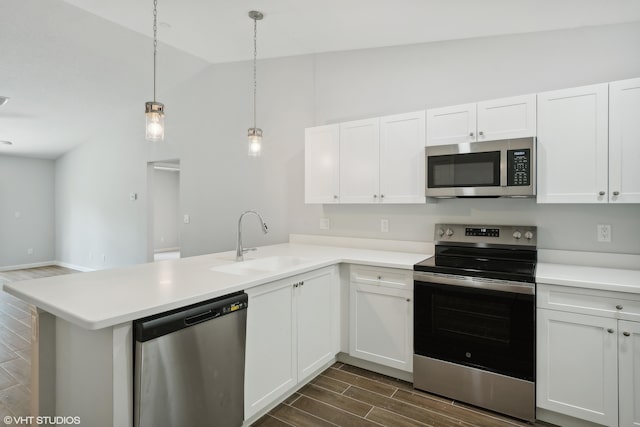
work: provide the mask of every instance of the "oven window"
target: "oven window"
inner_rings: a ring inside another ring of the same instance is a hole
[[[489,152],[458,154],[453,155],[431,156],[428,157],[428,188],[435,188],[458,187],[471,187],[500,186],[500,151]]]
[[[433,299],[433,328],[435,334],[466,340],[475,340],[479,342],[493,342],[499,344],[508,344],[510,340],[510,333],[511,327],[509,306],[497,301],[487,301],[482,304],[478,304],[473,300],[465,296],[445,294],[434,294]]]
[[[528,295],[467,287],[447,285],[415,281],[414,286],[414,353],[424,356],[477,368],[527,380],[535,380],[535,301],[533,295]]]

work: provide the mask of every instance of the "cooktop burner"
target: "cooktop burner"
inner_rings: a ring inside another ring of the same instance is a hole
[[[435,256],[414,265],[414,270],[448,274],[489,278],[526,282],[534,282],[537,257],[537,228],[532,226],[481,226],[457,224],[436,224],[435,231]]]

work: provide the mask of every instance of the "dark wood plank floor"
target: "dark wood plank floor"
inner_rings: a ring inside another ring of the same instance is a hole
[[[375,426],[405,427],[420,426],[504,427],[531,426],[531,424],[419,391],[413,389],[412,384],[342,363],[336,363],[251,426],[259,427],[279,427],[294,426],[299,427],[332,426],[354,427]],[[535,423],[534,426],[546,426],[546,423]]]
[[[30,406],[31,334],[31,323],[30,306],[24,302],[3,291],[0,291],[0,418],[7,416],[30,416]],[[20,270],[0,271],[0,284],[23,280],[40,278],[75,273],[75,270],[56,266],[47,266]]]

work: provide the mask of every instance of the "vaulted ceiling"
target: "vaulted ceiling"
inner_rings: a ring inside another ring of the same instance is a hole
[[[163,81],[178,85],[212,63],[246,60],[252,57],[252,21],[246,16],[249,10],[261,10],[266,16],[259,24],[259,57],[264,58],[417,43],[640,21],[640,2],[636,0],[259,0],[158,0],[159,34],[162,52],[159,65],[162,69]],[[105,120],[139,113],[151,92],[149,77],[151,64],[152,0],[1,0],[0,8],[0,94],[12,98],[0,111],[0,140],[13,140],[14,146],[0,145],[0,154],[53,158],[90,139],[91,135],[104,130]]]

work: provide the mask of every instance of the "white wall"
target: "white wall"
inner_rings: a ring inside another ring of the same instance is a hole
[[[154,204],[153,216],[154,222],[154,250],[159,251],[171,249],[176,249],[180,247],[179,238],[179,171],[173,171],[161,170],[155,169],[154,174],[153,192]]]
[[[247,218],[244,230],[246,247],[286,241],[289,233],[327,234],[427,241],[432,240],[434,223],[442,221],[537,224],[540,229],[539,245],[543,248],[640,253],[640,206],[537,205],[531,200],[452,200],[420,206],[324,206],[303,204],[304,172],[303,149],[304,127],[342,121],[640,76],[640,23],[578,29],[314,55],[258,61],[258,126],[264,130],[264,154],[259,160],[246,157],[246,132],[251,123],[251,62],[212,65],[162,98],[167,106],[166,142],[147,145],[139,139],[141,115],[115,126],[108,136],[96,139],[64,156],[57,162],[58,200],[67,207],[58,209],[58,256],[67,262],[87,265],[87,252],[107,253],[106,265],[124,265],[144,261],[146,254],[146,203],[129,203],[127,194],[135,188],[144,200],[146,162],[173,158],[181,160],[181,214],[190,214],[191,224],[181,224],[181,248],[184,257],[234,248],[238,215],[247,208],[260,211],[270,226],[270,233],[263,237],[254,218]],[[596,223],[612,224],[613,243],[596,243]],[[319,230],[319,218],[330,217],[332,229],[325,233]],[[379,218],[390,219],[390,232],[379,233]],[[78,208],[84,213],[82,221],[74,220]]]
[[[45,160],[6,156],[0,156],[0,269],[7,267],[51,261],[55,260],[54,221],[54,162],[50,160]],[[28,249],[32,249],[32,254],[28,253]]]

